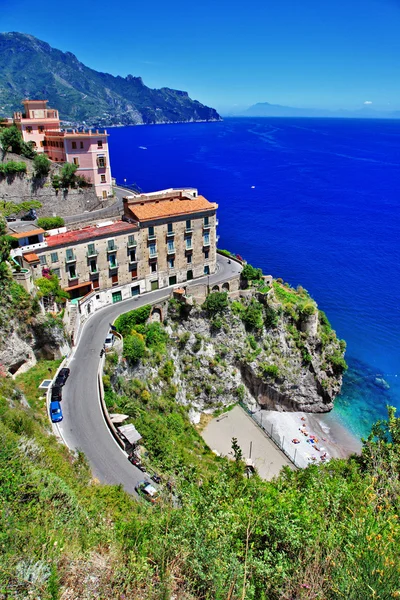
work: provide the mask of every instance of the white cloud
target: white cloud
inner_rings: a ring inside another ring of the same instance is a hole
[[[365,100],[364,105],[370,105],[373,103],[370,101],[366,101]]]

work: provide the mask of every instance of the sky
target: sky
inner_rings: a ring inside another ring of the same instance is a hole
[[[298,107],[355,109],[365,106],[381,109],[400,109],[400,0],[246,0],[205,0],[194,2],[180,0],[143,2],[119,0],[87,0],[60,8],[58,3],[33,3],[29,0],[0,0],[0,30],[29,33],[64,51],[71,51],[86,65],[97,70],[123,76],[130,74],[141,77],[149,87],[170,87],[188,91],[190,96],[223,112],[236,112],[259,101]]]

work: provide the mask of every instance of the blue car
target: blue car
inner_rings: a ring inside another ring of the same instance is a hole
[[[53,423],[57,423],[63,420],[63,416],[61,406],[59,401],[52,401],[50,404],[50,413],[51,419]]]

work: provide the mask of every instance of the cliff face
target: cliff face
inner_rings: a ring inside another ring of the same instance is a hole
[[[198,420],[200,412],[210,412],[240,400],[254,408],[258,405],[268,409],[290,411],[327,412],[333,408],[333,400],[340,391],[343,371],[347,368],[343,358],[345,344],[337,339],[324,314],[319,312],[316,305],[304,290],[296,291],[274,281],[272,288],[264,293],[254,290],[245,290],[243,298],[230,302],[225,298],[226,307],[210,312],[201,307],[184,308],[175,301],[170,301],[166,326],[169,337],[167,355],[161,368],[161,373],[168,362],[173,375],[167,385],[153,360],[143,362],[123,374],[147,383],[148,390],[164,392],[164,387],[175,386],[177,401],[189,407],[193,421]],[[289,295],[290,303],[284,294]]]
[[[59,109],[61,119],[73,125],[98,126],[200,121],[216,121],[221,119],[215,110],[189,98],[188,93],[167,88],[151,89],[145,86],[141,78],[129,75],[125,78],[95,71],[85,66],[70,52],[65,53],[30,35],[12,32],[0,34],[0,115],[10,116],[14,110],[21,110],[21,100],[26,97],[33,98],[43,98],[49,100],[49,106]]]

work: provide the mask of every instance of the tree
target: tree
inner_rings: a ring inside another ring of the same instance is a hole
[[[145,352],[145,343],[142,335],[138,334],[132,334],[134,335],[129,335],[124,338],[123,347],[123,355],[126,360],[132,363],[134,363],[144,356]]]
[[[117,318],[115,322],[115,326],[118,332],[125,336],[131,333],[132,329],[137,325],[146,323],[150,315],[151,309],[151,305],[147,305],[122,314]]]
[[[246,264],[243,269],[241,273],[241,278],[248,281],[253,280],[258,280],[262,278],[263,274],[261,269],[260,268],[256,268],[249,264]]]
[[[74,186],[76,181],[75,174],[78,167],[74,164],[70,163],[65,163],[61,170],[61,187],[66,188]]]
[[[204,303],[203,304],[203,308],[211,315],[224,311],[228,305],[228,298],[226,292],[213,292],[208,295]]]
[[[7,152],[11,152],[22,155],[28,158],[34,158],[35,154],[31,143],[27,143],[23,141],[22,135],[18,128],[14,124],[13,126],[5,128],[0,132],[0,141],[3,151],[3,156],[5,156]]]
[[[47,176],[50,173],[51,163],[46,154],[38,154],[33,158],[34,166],[34,171],[35,177],[39,178]]]
[[[246,308],[242,316],[242,320],[249,329],[261,329],[263,326],[263,320],[262,307],[260,303],[253,298]]]
[[[60,286],[58,277],[50,272],[43,277],[36,279],[35,284],[39,290],[37,294],[39,298],[44,298],[51,302],[55,302],[58,304],[65,302],[65,300],[69,298],[69,294],[63,290]]]

